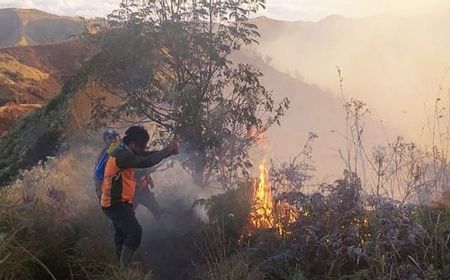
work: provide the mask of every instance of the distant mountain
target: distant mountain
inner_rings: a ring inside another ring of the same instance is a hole
[[[27,46],[41,44],[51,44],[65,41],[83,32],[84,28],[84,22],[79,18],[58,16],[34,9],[19,9],[10,8],[6,9],[0,9],[0,48],[4,47],[19,46]]]
[[[450,86],[450,78],[447,72],[450,65],[450,14],[444,15],[425,15],[405,16],[381,15],[355,19],[338,16],[331,16],[318,22],[291,22],[274,20],[264,17],[253,19],[253,23],[258,25],[261,36],[259,45],[251,47],[277,69],[310,83],[330,91],[340,98],[339,81],[337,66],[342,69],[344,93],[347,98],[354,97],[365,101],[373,112],[398,129],[399,133],[418,138],[426,121],[424,105],[426,103],[429,112],[432,112],[440,84],[444,90],[441,97],[447,97],[446,91]]]

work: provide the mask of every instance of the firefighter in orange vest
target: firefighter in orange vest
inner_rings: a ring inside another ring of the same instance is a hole
[[[158,222],[161,218],[163,211],[156,200],[155,195],[152,191],[155,187],[154,183],[150,174],[151,173],[150,169],[138,169],[135,171],[136,183],[136,190],[133,204],[135,211],[139,204],[143,206],[150,210]],[[121,141],[119,133],[112,129],[108,129],[103,133],[103,138],[105,146],[102,149],[97,158],[94,171],[95,189],[98,199],[101,199],[102,188],[102,184],[104,173],[104,168],[111,152],[120,145]]]
[[[147,152],[146,149],[150,137],[146,129],[140,126],[132,126],[126,132],[121,145],[111,152],[111,154],[106,164],[102,186],[101,206],[104,213],[113,223],[115,232],[114,239],[116,252],[121,268],[126,268],[130,262],[132,257],[140,244],[142,236],[142,228],[136,218],[132,203],[135,195],[136,187],[135,168],[148,168],[158,164],[164,159],[173,155],[178,154],[178,144],[175,138],[164,150],[153,152]]]

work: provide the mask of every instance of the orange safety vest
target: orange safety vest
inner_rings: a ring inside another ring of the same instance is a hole
[[[121,169],[117,166],[115,157],[111,156],[108,160],[105,168],[105,172],[104,179],[102,183],[102,189],[101,206],[105,208],[122,203],[127,203],[131,204],[134,198],[136,187],[135,171],[134,168],[125,169]]]

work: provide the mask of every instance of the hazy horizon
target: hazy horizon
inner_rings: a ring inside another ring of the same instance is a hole
[[[437,7],[445,7],[449,5],[439,0],[433,0],[429,3],[409,2],[408,9],[401,11],[403,0],[389,7],[367,0],[360,0],[364,5],[349,7],[353,0],[349,0],[346,5],[328,0],[314,1],[300,0],[296,6],[292,0],[269,1],[267,11],[258,15],[287,20],[293,19],[290,14],[302,15],[295,7],[310,11],[309,16],[315,15],[317,24],[303,23],[280,23],[267,20],[255,20],[260,28],[260,44],[250,49],[262,57],[272,68],[261,65],[266,75],[265,84],[279,98],[289,96],[293,104],[283,121],[281,129],[274,129],[274,147],[278,155],[283,154],[287,157],[292,150],[298,149],[298,145],[310,131],[318,132],[320,137],[317,143],[317,161],[325,170],[337,166],[336,151],[330,149],[340,145],[331,131],[341,131],[345,124],[345,114],[340,103],[339,80],[336,65],[343,71],[345,100],[353,97],[364,101],[372,113],[370,117],[371,126],[365,131],[371,146],[386,143],[386,139],[401,136],[421,144],[428,144],[430,138],[430,123],[436,98],[442,98],[442,107],[450,103],[446,96],[450,85],[450,55],[447,50],[450,44],[447,27],[450,22],[448,16],[423,15],[427,13],[449,12],[444,8],[437,12]],[[27,8],[33,8],[62,15],[70,15],[70,11],[82,12],[90,7],[83,0],[67,1],[10,1],[0,0],[0,8],[9,4]],[[91,12],[116,8],[117,0],[106,2]],[[345,18],[321,19],[337,14]],[[325,5],[328,1],[328,9],[319,9],[320,4]],[[308,14],[305,12],[303,21],[307,21]],[[60,12],[48,10],[59,8]],[[288,75],[280,75],[276,70]],[[380,16],[371,16],[376,12]],[[78,7],[84,3],[86,7]],[[290,137],[295,131],[295,137]]]
[[[380,14],[389,14],[408,15],[436,13],[441,13],[450,10],[450,4],[443,0],[431,0],[427,1],[415,0],[398,0],[394,2],[386,0],[268,0],[266,3],[266,9],[255,16],[266,16],[273,19],[292,21],[300,20],[317,22],[332,15],[337,15],[354,18],[358,18]],[[33,8],[60,15],[69,16],[102,17],[106,15],[118,7],[121,0],[109,0],[105,1],[85,0],[75,0],[71,1],[57,0],[0,0],[0,8]]]

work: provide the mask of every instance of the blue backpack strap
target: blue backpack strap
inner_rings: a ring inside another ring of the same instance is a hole
[[[110,156],[108,152],[106,150],[104,151],[103,151],[99,158],[99,159],[95,167],[95,179],[97,182],[101,182],[103,180],[106,166],[108,160]]]
[[[98,155],[97,163],[94,170],[94,175],[96,183],[98,183],[103,182],[106,165],[110,156],[110,154],[112,150],[119,149],[125,149],[125,145],[122,144],[117,147],[111,146],[108,148],[103,149],[99,156]]]

